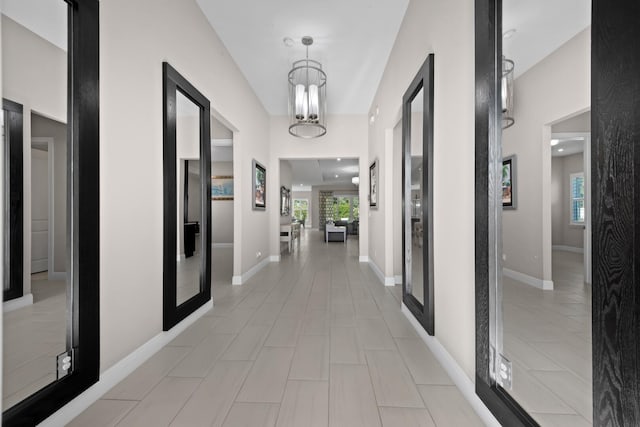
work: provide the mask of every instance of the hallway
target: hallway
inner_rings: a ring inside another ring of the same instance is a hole
[[[368,265],[358,263],[358,239],[351,239],[346,243],[324,243],[319,231],[305,230],[291,255],[283,255],[281,263],[271,263],[244,285],[235,287],[214,278],[230,267],[227,254],[214,249],[213,272],[214,308],[73,421],[70,426],[306,426],[479,426],[483,424],[400,311],[401,287],[384,288]]]

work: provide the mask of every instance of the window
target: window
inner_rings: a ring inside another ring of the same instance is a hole
[[[304,225],[306,225],[306,221],[309,217],[309,203],[308,199],[293,199],[293,217],[297,220]]]
[[[349,195],[345,196],[333,196],[332,216],[334,221],[340,221],[351,222],[359,219],[359,197]]]
[[[584,173],[576,173],[570,175],[570,224],[575,224],[580,225],[584,224],[585,218],[584,188]]]

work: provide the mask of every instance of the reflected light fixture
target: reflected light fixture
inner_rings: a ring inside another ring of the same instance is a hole
[[[289,133],[294,136],[308,139],[320,137],[326,134],[326,75],[320,62],[310,59],[308,54],[309,46],[313,44],[313,38],[305,35],[302,39],[302,43],[306,48],[306,58],[294,62],[291,70],[288,75],[289,89],[289,114],[290,118]]]
[[[551,146],[555,146],[559,144],[559,139],[551,139],[550,144]]]
[[[508,59],[503,56],[502,59],[502,73],[501,90],[502,112],[502,130],[510,127],[515,123],[514,116],[514,102],[513,100],[514,96],[513,92],[514,80],[514,63],[512,60]]]
[[[359,185],[359,176],[353,176],[351,181],[353,182],[351,183],[357,186]]]

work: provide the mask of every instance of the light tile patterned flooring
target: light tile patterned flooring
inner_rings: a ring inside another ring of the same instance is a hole
[[[230,286],[230,250],[214,250],[214,308],[73,421],[70,426],[342,426],[482,426],[479,419],[400,311],[400,287],[384,288],[367,265],[358,263],[358,240],[350,236],[347,243],[324,243],[320,233],[304,229],[301,242],[290,255],[284,254],[281,262],[268,265],[243,286]]]
[[[553,270],[554,291],[543,291],[504,277],[504,347],[506,355],[513,363],[513,389],[510,393],[543,426],[585,427],[592,425],[592,361],[591,338],[591,286],[583,284],[583,254],[558,251],[553,251]]]

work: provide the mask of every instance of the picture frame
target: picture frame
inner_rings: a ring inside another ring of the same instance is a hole
[[[282,186],[280,190],[280,216],[289,216],[291,211],[291,190],[286,188],[287,187]]]
[[[234,198],[233,176],[211,176],[211,200],[217,200],[226,201],[233,200]]]
[[[266,175],[266,168],[254,159],[252,162],[252,204],[253,210],[266,210],[266,186],[267,182]]]
[[[378,159],[375,159],[369,168],[369,207],[377,209],[378,205],[378,193],[379,185],[378,177],[379,173],[378,164]]]
[[[517,195],[516,180],[517,164],[515,155],[511,155],[503,158],[502,167],[502,205],[504,210],[515,210],[517,206]]]

